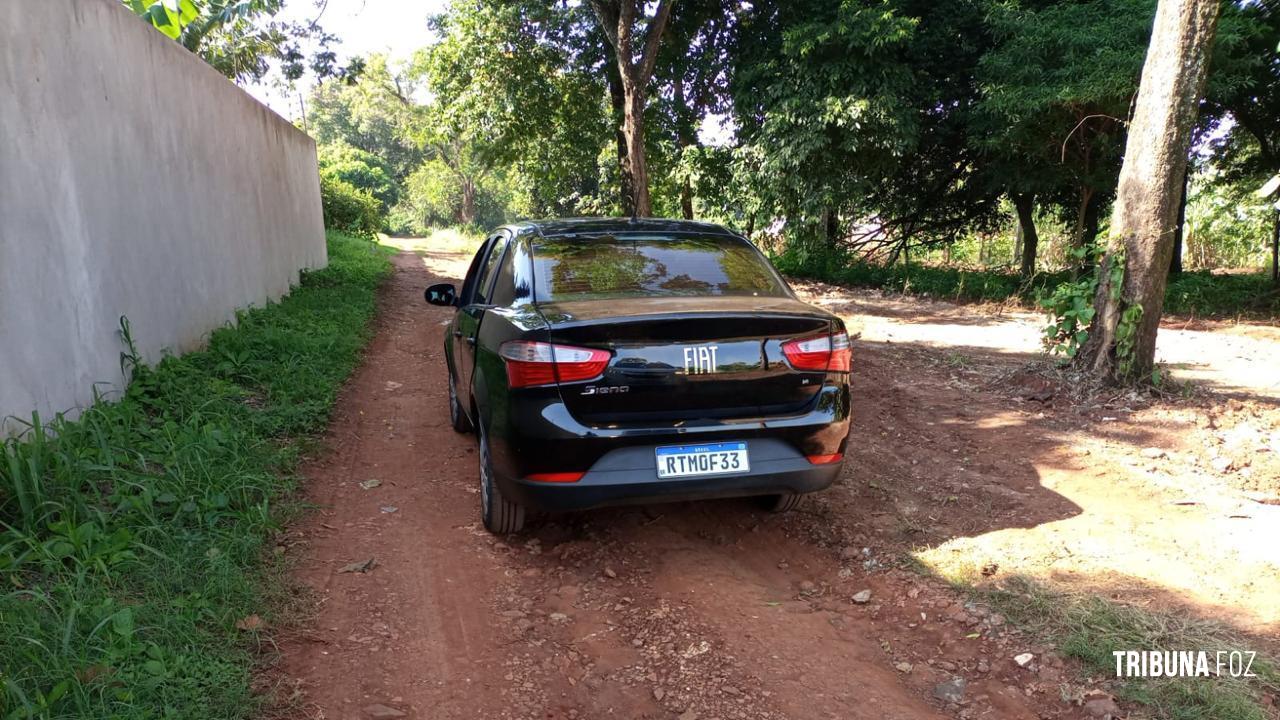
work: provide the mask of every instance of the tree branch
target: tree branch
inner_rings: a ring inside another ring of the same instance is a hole
[[[590,4],[597,17],[608,42],[617,54],[619,51],[619,37],[618,33],[619,23],[619,10],[617,1],[601,0],[591,0]]]
[[[638,85],[645,86],[653,73],[657,58],[659,44],[674,4],[674,0],[661,0],[655,14],[646,33],[644,51],[639,63],[638,71],[635,78]],[[632,3],[626,2],[627,6]]]

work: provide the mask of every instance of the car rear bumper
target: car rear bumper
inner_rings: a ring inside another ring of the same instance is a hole
[[[573,511],[608,506],[657,502],[670,502],[759,495],[805,493],[814,492],[830,486],[839,475],[842,463],[811,465],[801,457],[804,466],[755,470],[748,474],[670,479],[658,479],[653,469],[637,469],[603,472],[591,471],[576,483],[547,483],[516,480],[498,481],[505,496],[531,509],[546,511]]]
[[[558,511],[579,510],[612,505],[790,493],[810,493],[830,486],[838,476],[843,463],[811,464],[806,456],[844,454],[849,429],[848,386],[833,384],[823,388],[811,408],[796,415],[749,419],[717,420],[662,426],[585,426],[577,422],[560,403],[552,399],[521,407],[512,407],[491,425],[490,439],[494,463],[494,477],[505,497],[535,510]],[[671,479],[658,478],[655,451],[657,447],[732,441],[747,442],[750,472]],[[536,472],[586,472],[577,482],[535,482],[525,479]]]

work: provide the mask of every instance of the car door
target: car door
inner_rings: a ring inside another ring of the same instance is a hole
[[[470,396],[475,367],[477,337],[486,311],[491,307],[490,296],[495,274],[508,242],[508,235],[504,232],[499,232],[488,239],[477,256],[478,263],[474,263],[464,287],[454,327],[456,367],[458,371],[459,395],[464,398]]]

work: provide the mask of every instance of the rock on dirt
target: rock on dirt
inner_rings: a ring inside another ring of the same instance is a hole
[[[934,697],[944,702],[959,704],[963,701],[967,683],[963,678],[958,677],[951,680],[936,685],[933,692]]]
[[[865,589],[858,592],[852,596],[852,601],[857,604],[865,604],[869,602],[872,594],[870,589]]]
[[[1014,656],[1014,661],[1021,667],[1027,667],[1034,659],[1034,653],[1026,652]]]
[[[369,704],[363,708],[364,713],[369,717],[375,720],[390,720],[407,717],[406,713],[396,708],[382,704]]]
[[[1120,717],[1122,712],[1112,697],[1106,694],[1097,694],[1086,698],[1083,707],[1085,714],[1089,717],[1101,720],[1109,720]]]
[[[376,558],[369,558],[365,560],[354,562],[344,566],[337,571],[340,573],[365,573],[369,572],[377,566]]]

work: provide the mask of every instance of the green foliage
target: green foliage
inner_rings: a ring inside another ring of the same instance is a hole
[[[1280,291],[1266,272],[1232,273],[1216,273],[1206,270],[1192,272],[1185,272],[1170,281],[1167,287],[1164,312],[1179,315],[1271,317],[1280,316]]]
[[[991,151],[997,159],[1010,164],[995,170],[1015,174],[1000,180],[1024,191],[1053,191],[1063,187],[1087,186],[1106,191],[1115,180],[1124,139],[1123,122],[1139,76],[1150,33],[1154,4],[1148,0],[1088,0],[1081,2],[1026,5],[1009,3],[994,5],[988,21],[995,36],[995,45],[981,57],[975,77],[982,90],[973,118],[973,142]]]
[[[380,202],[380,212],[386,213],[398,200],[399,188],[392,176],[391,169],[388,164],[376,155],[350,146],[343,143],[318,146],[318,163],[321,174],[341,180],[357,188],[368,192]]]
[[[1050,353],[1064,355],[1066,360],[1073,359],[1088,340],[1090,324],[1096,314],[1095,302],[1099,279],[1096,274],[1090,274],[1083,278],[1063,281],[1039,297],[1038,303],[1050,317],[1051,323],[1042,330],[1042,343]],[[1110,287],[1113,298],[1118,299],[1124,277],[1123,255],[1119,254],[1109,259]],[[1072,255],[1075,266],[1091,266],[1098,248],[1090,246],[1073,250]],[[1132,337],[1128,349],[1132,358]]]
[[[353,82],[327,81],[314,86],[307,104],[307,124],[309,131],[320,146],[345,145],[377,158],[395,181],[400,182],[411,173],[426,156],[418,138],[422,121],[414,99],[422,88],[400,68],[393,67],[385,56],[375,54],[366,59],[360,76]]]
[[[359,189],[329,173],[321,173],[320,180],[322,205],[325,227],[362,237],[371,238],[385,227],[378,200],[366,190]]]
[[[184,27],[191,24],[200,14],[193,0],[171,0],[167,3],[163,0],[123,0],[128,7],[158,30],[171,39],[178,39]]]
[[[354,60],[344,67],[337,66],[336,55],[329,47],[336,38],[324,32],[316,23],[290,23],[275,19],[284,4],[284,0],[121,0],[127,7],[168,37],[177,41],[228,78],[238,82],[259,81],[267,75],[273,63],[278,63],[282,77],[289,82],[300,78],[308,68],[319,78],[334,77],[348,79],[358,76],[363,66],[363,61]],[[313,46],[310,59],[300,49],[304,43]]]
[[[978,98],[973,69],[992,39],[984,23],[989,8],[977,0],[949,3],[891,0],[863,3],[832,3],[808,1],[753,3],[756,10],[740,19],[739,59],[732,77],[735,121],[758,159],[749,182],[760,196],[764,223],[785,216],[788,237],[824,234],[822,218],[833,210],[843,221],[845,235],[866,255],[884,254],[895,260],[907,243],[932,244],[949,242],[963,233],[990,227],[997,218],[1001,190],[982,181],[979,149],[968,142],[967,114]]]
[[[972,302],[998,302],[1012,299],[1027,302],[1033,300],[1038,292],[1044,292],[1069,278],[1069,272],[1038,273],[1029,280],[1024,280],[1015,272],[996,270],[972,270],[936,266],[899,264],[891,266],[851,259],[846,253],[811,247],[805,249],[793,244],[773,260],[779,271],[789,276],[815,279],[844,285],[869,287],[933,298]]]
[[[515,203],[511,189],[501,176],[485,176],[480,179],[480,185],[475,188],[474,203],[474,218],[469,221],[463,217],[463,189],[456,174],[441,160],[426,161],[405,180],[401,202],[391,211],[390,224],[394,232],[409,232],[421,235],[428,234],[433,228],[466,225],[487,229],[514,219],[511,209]]]
[[[818,244],[791,243],[773,260],[779,271],[789,276],[812,279],[850,286],[870,287],[895,292],[966,302],[1001,302],[1010,300],[1055,311],[1075,309],[1078,304],[1073,298],[1078,297],[1092,307],[1094,285],[1092,279],[1074,279],[1071,271],[1039,272],[1026,281],[1014,270],[990,269],[980,270],[930,265],[887,265],[862,261],[839,249],[828,248]],[[1184,273],[1168,282],[1164,312],[1186,316],[1219,317],[1280,317],[1280,292],[1265,273],[1226,274],[1201,271]],[[1067,342],[1069,335],[1054,330],[1053,336]],[[1063,296],[1052,300],[1061,287]],[[1056,353],[1066,354],[1065,346]]]
[[[441,41],[417,54],[412,69],[436,94],[432,112],[433,144],[444,151],[441,137],[459,139],[471,150],[467,162],[476,169],[468,175],[490,174],[499,165],[508,170],[510,185],[524,196],[516,201],[538,216],[576,214],[599,200],[600,150],[614,140],[605,102],[607,91],[601,67],[605,62],[603,38],[586,3],[577,8],[539,2],[485,0],[472,3],[458,3],[434,22]],[[439,153],[444,161],[453,153]]]
[[[1231,152],[1218,167],[1209,167],[1191,183],[1186,213],[1187,231],[1185,235],[1184,264],[1193,267],[1224,267],[1228,268],[1259,267],[1269,263],[1271,233],[1275,209],[1268,199],[1258,197],[1256,192],[1264,178],[1245,169],[1256,164],[1257,144],[1237,139]]]
[[[154,368],[135,366],[133,383],[116,403],[97,402],[73,422],[58,417],[47,429],[35,416],[24,436],[0,444],[0,640],[0,704],[9,718],[247,718],[256,715],[250,675],[257,632],[237,631],[235,621],[255,613],[272,620],[270,540],[279,529],[302,438],[323,429],[341,382],[356,365],[375,307],[375,288],[390,269],[385,255],[354,239],[329,235],[329,268],[304,274],[300,286],[278,304],[241,313],[236,327],[214,331],[207,350],[165,359]]]
[[[1093,304],[1097,281],[1091,276],[1080,280],[1064,282],[1055,287],[1041,299],[1039,304],[1051,318],[1050,324],[1044,328],[1042,342],[1049,353],[1064,355],[1066,359],[1073,359],[1089,337],[1088,329],[1096,312]]]
[[[1132,379],[1133,367],[1135,361],[1138,332],[1144,312],[1143,307],[1139,304],[1133,304],[1125,308],[1117,324],[1116,333],[1116,344],[1117,374],[1118,378]]]

